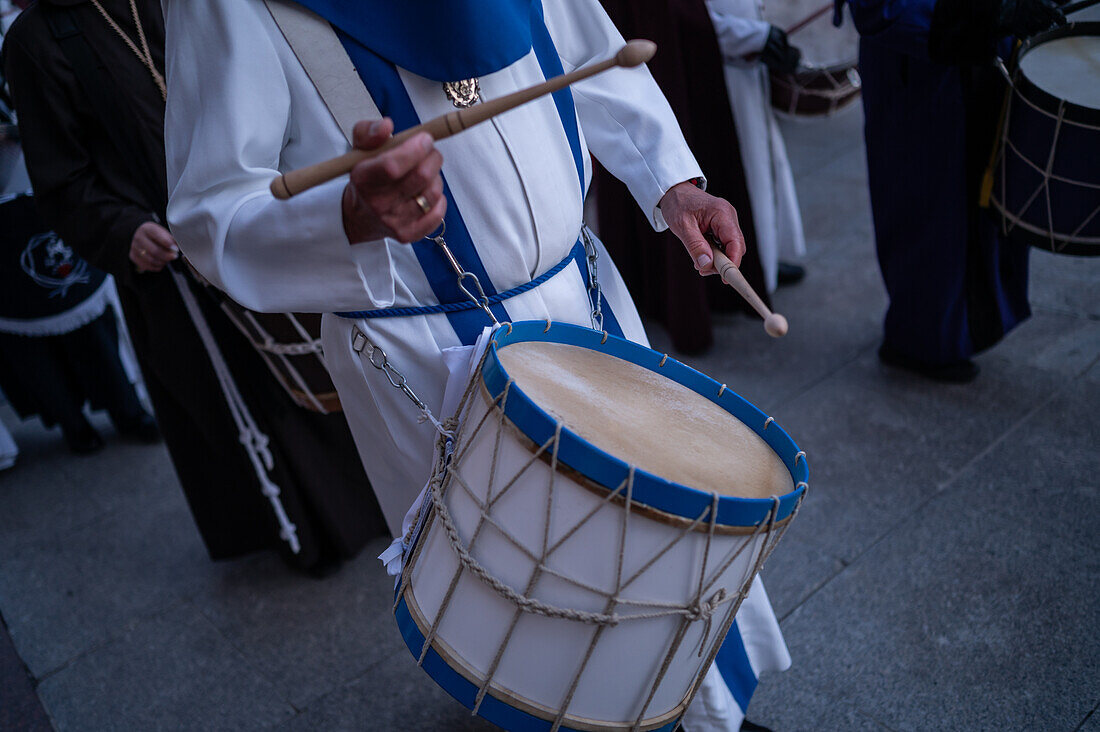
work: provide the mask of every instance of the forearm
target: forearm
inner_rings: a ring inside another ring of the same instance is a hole
[[[720,49],[724,57],[729,60],[737,60],[749,55],[759,53],[765,46],[771,26],[767,21],[734,15],[723,11],[723,3],[708,0],[707,4],[709,15],[714,26]]]

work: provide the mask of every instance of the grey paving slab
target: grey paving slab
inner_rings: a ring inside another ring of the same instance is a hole
[[[849,153],[835,159],[816,170],[795,179],[807,248],[807,261],[812,264],[843,249],[864,248],[873,240],[873,228],[864,149],[861,144]]]
[[[311,700],[355,678],[403,646],[392,613],[393,580],[375,558],[388,544],[389,540],[377,540],[369,544],[355,561],[347,563],[336,575],[320,580],[289,572],[278,558],[268,553],[243,566],[204,593],[201,599],[202,612],[257,669],[261,670],[296,707],[305,707]]]
[[[468,710],[444,692],[417,665],[408,650],[403,648],[371,669],[370,673],[320,699],[279,729],[289,732],[327,731],[336,732],[365,730],[437,730],[441,732],[488,732],[498,728],[479,718],[471,716]]]
[[[838,574],[845,566],[840,560],[811,545],[799,541],[788,534],[769,558],[761,574],[773,608],[780,619],[784,618],[811,595]]]
[[[2,618],[0,616],[0,730],[11,732],[45,732],[51,728],[48,717],[34,689],[31,676],[13,646]]]
[[[857,103],[830,118],[809,119],[801,118],[780,118],[779,123],[796,181],[834,160],[863,146],[863,117],[861,105]]]
[[[807,688],[824,700],[845,698],[859,711],[895,729],[1074,729],[1100,697],[1100,647],[1092,630],[1100,620],[1095,604],[1100,580],[1100,559],[1074,525],[1053,526],[1074,508],[1096,521],[1096,489],[1082,491],[1086,500],[1056,502],[1051,519],[1034,520],[1031,477],[1020,477],[1020,467],[1045,457],[1023,457],[1012,463],[991,451],[982,462],[847,569],[793,613],[783,626],[796,666],[763,686],[754,704],[779,709],[780,729],[809,729],[822,709],[806,704],[784,708],[784,699]],[[971,479],[1002,487],[987,500],[976,500]],[[1063,463],[1049,468],[1064,483],[1072,484],[1079,466]],[[1029,432],[1049,430],[1039,414],[1026,425]],[[1015,443],[1005,450],[1021,452]]]
[[[989,513],[1038,527],[1055,537],[1100,555],[1100,419],[1096,416],[1100,402],[1100,383],[1079,379],[1062,389],[1000,443],[956,478],[949,488],[959,501],[967,501]],[[1080,580],[1100,597],[1100,576],[1083,576]],[[1034,569],[1041,572],[1043,564],[1037,563]],[[1100,622],[1100,609],[1093,616]]]
[[[181,603],[132,627],[115,641],[79,659],[40,683],[39,692],[59,730],[248,730],[268,728],[292,716],[295,710],[190,603]]]
[[[101,506],[92,498],[86,485],[81,485],[74,475],[54,461],[35,460],[33,455],[23,451],[14,467],[0,473],[0,555],[15,552],[19,545],[51,533],[60,535],[96,520],[103,512]]]
[[[1076,732],[1095,732],[1100,729],[1100,707],[1098,707],[1093,709],[1085,720],[1081,723]]]
[[[865,255],[845,252],[809,268],[805,280],[796,286],[780,289],[773,299],[775,311],[784,313],[790,323],[790,332],[784,338],[774,339],[766,335],[760,321],[736,314],[717,317],[714,349],[700,356],[677,357],[730,387],[769,413],[877,345],[885,302],[877,272],[866,266]],[[658,327],[648,325],[654,348],[666,352],[671,348],[667,335]]]
[[[849,699],[823,694],[810,687],[784,687],[782,700],[770,692],[770,686],[783,678],[778,675],[764,675],[750,704],[747,717],[752,722],[766,726],[777,732],[889,732],[889,728],[854,707]],[[814,710],[813,715],[798,715],[800,709]]]
[[[899,520],[929,498],[958,471],[1059,386],[1056,374],[1000,361],[970,385],[930,385],[926,380],[882,367],[872,351],[796,399],[771,412],[809,455],[811,495],[788,535],[844,560],[852,559]]]
[[[0,554],[0,603],[17,649],[36,678],[60,666],[76,656],[105,642],[130,622],[168,606],[206,582],[214,580],[227,566],[210,563],[181,497],[179,503],[150,512],[137,505],[128,510],[111,513],[93,523],[62,534],[44,531],[42,538],[20,545],[17,551]],[[48,513],[40,516],[44,524],[51,519]]]
[[[149,499],[160,500],[162,505],[179,500],[179,489],[164,445],[141,445],[120,440],[104,415],[93,415],[91,421],[106,439],[108,445],[100,453],[77,457],[68,452],[59,430],[45,430],[36,419],[19,421],[7,406],[0,413],[20,448],[20,456],[15,468],[0,473],[0,549],[14,550],[21,542],[50,535],[58,536],[97,520],[111,510],[132,505],[139,497],[146,508],[152,508]]]
[[[1030,282],[1032,307],[1057,310],[1095,319],[1100,318],[1100,287],[1096,287],[1100,279],[1100,257],[1074,257],[1033,250],[1030,259]]]
[[[1041,309],[1035,311],[1030,319],[1019,326],[985,356],[981,357],[983,362],[995,360],[1010,361],[1060,373],[1065,377],[1075,377],[1087,370],[1100,356],[1100,321],[1054,311]],[[1096,281],[1100,283],[1100,273]]]

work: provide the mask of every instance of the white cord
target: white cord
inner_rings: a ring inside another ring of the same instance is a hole
[[[280,498],[280,489],[270,478],[267,472],[273,469],[273,457],[268,447],[270,439],[258,427],[236,385],[229,369],[185,277],[174,269],[169,268],[185,305],[205,347],[231,413],[239,431],[239,438],[248,455],[264,495],[268,498],[280,526],[280,537],[288,543],[292,552],[297,555],[301,549],[295,524],[290,521]]]

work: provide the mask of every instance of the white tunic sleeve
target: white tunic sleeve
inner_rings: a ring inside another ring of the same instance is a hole
[[[288,165],[283,150],[294,143],[312,163],[348,149],[314,89],[313,109],[302,109],[302,81],[289,75],[302,70],[279,34],[265,6],[258,0],[166,0],[165,5],[168,94],[165,136],[170,226],[187,258],[202,274],[243,305],[256,310],[318,312],[386,307],[393,303],[394,284],[385,242],[349,245],[342,223],[341,198],[346,176],[283,202],[273,198],[267,186]],[[312,142],[301,138],[318,138],[315,119],[305,131],[300,116],[327,117],[333,131],[327,139]]]
[[[611,174],[623,181],[656,230],[668,228],[657,205],[668,188],[703,174],[685,140],[676,119],[663,94],[645,67],[633,69],[613,69],[572,86],[578,116],[589,150]],[[624,40],[597,0],[553,0],[544,4],[547,23],[566,71],[610,57],[621,49]]]
[[[750,14],[751,9],[744,0],[707,0],[708,11],[715,29],[721,51],[726,60],[745,63],[744,57],[761,52],[766,43],[772,25]]]

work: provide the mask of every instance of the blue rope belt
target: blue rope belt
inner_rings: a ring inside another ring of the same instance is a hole
[[[478,309],[482,306],[472,300],[426,306],[402,307],[394,307],[370,310],[334,313],[339,317],[351,319],[364,319],[417,316],[447,313]],[[574,260],[583,268],[585,261],[585,250],[582,242],[578,241],[567,256],[555,266],[533,280],[511,289],[488,297],[488,305],[494,305],[531,290],[546,282],[567,267]]]

